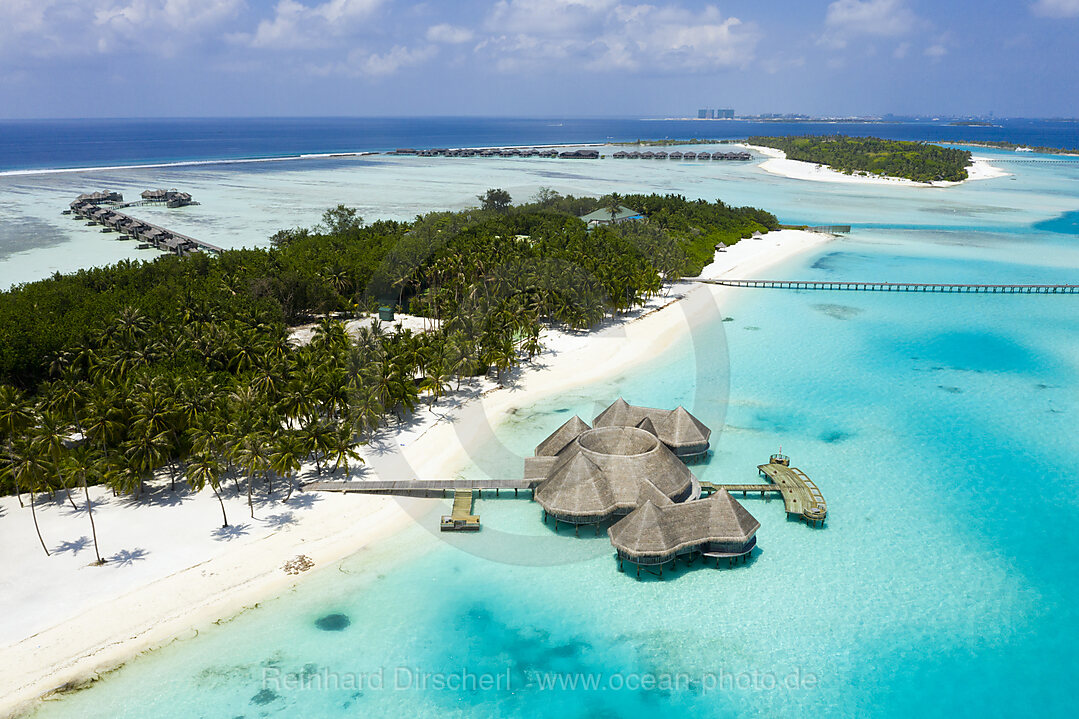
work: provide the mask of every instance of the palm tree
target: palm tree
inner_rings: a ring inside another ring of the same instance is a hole
[[[164,431],[154,434],[151,430],[134,435],[134,437],[123,443],[124,453],[127,463],[128,472],[125,477],[124,487],[130,491],[134,491],[136,498],[140,497],[143,489],[143,479],[149,475],[165,461],[169,444],[168,432]]]
[[[11,443],[11,449],[5,463],[5,473],[10,474],[16,483],[26,487],[29,491],[31,500],[30,504],[36,533],[46,555],[51,556],[49,551],[43,540],[36,515],[36,491],[44,485],[48,469],[48,465],[41,459],[41,455],[26,438],[19,438]]]
[[[342,465],[347,473],[349,468],[349,459],[354,460],[362,464],[363,460],[355,450],[353,432],[347,423],[340,423],[330,437],[330,454],[335,461],[333,471],[334,475]]]
[[[103,565],[105,561],[100,554],[92,509],[92,504],[88,489],[88,475],[100,473],[104,460],[86,445],[75,450],[68,452],[62,461],[61,472],[78,479],[84,491],[84,496],[94,544],[97,565]]]
[[[245,471],[247,478],[247,485],[248,503],[252,518],[254,518],[253,499],[253,483],[256,476],[266,472],[269,463],[267,452],[268,437],[265,432],[251,431],[238,437],[232,449],[232,458],[235,464]]]
[[[12,454],[14,438],[34,423],[34,415],[32,409],[22,392],[9,385],[0,385],[0,436],[4,439],[8,454]],[[21,495],[19,481],[17,475],[13,475],[14,488],[17,495],[20,507],[24,506]]]
[[[196,454],[188,464],[186,471],[186,479],[193,492],[197,492],[209,485],[219,502],[223,517],[223,527],[229,527],[227,516],[223,500],[220,494],[220,479],[222,472],[221,464],[210,454]]]
[[[295,432],[288,430],[279,430],[274,436],[269,458],[269,469],[279,476],[288,480],[289,486],[288,492],[283,500],[287,502],[291,495],[294,485],[293,478],[300,469],[305,455],[303,439]]]
[[[330,427],[323,421],[310,419],[300,432],[304,455],[314,458],[318,475],[321,476],[321,458],[329,452],[331,446],[330,437]]]
[[[450,385],[451,377],[445,369],[443,363],[437,363],[428,366],[428,373],[420,384],[420,389],[429,393],[430,399],[429,406],[429,410],[433,412],[433,407],[438,398],[450,390]]]
[[[60,461],[65,452],[70,428],[58,413],[47,411],[40,414],[39,425],[32,430],[32,448],[50,459],[54,468],[58,473],[59,484],[64,491],[73,509],[77,511],[77,507],[74,502],[64,476],[60,471]]]

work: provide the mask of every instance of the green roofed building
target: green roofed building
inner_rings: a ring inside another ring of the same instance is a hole
[[[584,221],[590,228],[597,225],[617,223],[628,221],[644,220],[645,218],[643,214],[637,211],[620,204],[613,216],[609,208],[601,208],[578,218]]]

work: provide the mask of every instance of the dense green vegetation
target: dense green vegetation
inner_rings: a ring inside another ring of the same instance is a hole
[[[277,232],[271,249],[228,250],[219,256],[162,257],[150,262],[127,262],[29,283],[0,294],[0,487],[5,492],[30,492],[31,510],[37,492],[67,491],[82,484],[106,483],[119,493],[141,494],[144,480],[167,466],[171,477],[219,493],[226,478],[245,485],[249,503],[255,490],[292,489],[292,478],[305,460],[335,471],[356,461],[355,444],[390,420],[400,419],[474,376],[492,373],[498,376],[541,351],[543,328],[559,326],[582,330],[639,305],[674,279],[699,273],[717,245],[779,226],[768,212],[670,196],[612,195],[601,199],[565,197],[544,189],[531,204],[511,206],[507,192],[494,190],[480,197],[489,208],[427,214],[408,223],[378,222],[366,226],[353,210],[340,206],[326,212],[321,226]],[[427,318],[428,332],[373,325],[350,337],[341,321],[382,304],[393,304]],[[588,229],[576,216],[622,203],[640,210],[648,220]],[[313,341],[301,347],[289,339],[289,326],[317,320]]]
[[[926,143],[835,135],[831,136],[795,136],[773,137],[754,136],[748,139],[748,143],[782,150],[789,159],[827,165],[835,170],[849,174],[864,173],[909,179],[920,182],[947,181],[960,181],[967,178],[966,166],[970,163],[971,152]]]

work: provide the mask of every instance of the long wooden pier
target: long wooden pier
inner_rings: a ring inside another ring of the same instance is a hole
[[[497,497],[501,491],[513,490],[514,496],[518,496],[519,490],[533,490],[535,479],[491,479],[477,480],[455,479],[428,479],[424,480],[315,481],[302,486],[305,491],[325,491],[349,493],[386,494],[419,497],[446,497],[448,492],[467,491],[477,491],[481,497],[483,491],[494,491]]]
[[[776,280],[752,280],[688,278],[690,281],[732,287],[801,290],[881,292],[961,293],[1008,294],[1079,294],[1079,284],[957,284],[830,281]]]

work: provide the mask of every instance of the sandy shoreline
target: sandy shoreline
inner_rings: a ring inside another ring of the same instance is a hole
[[[0,498],[0,537],[9,558],[0,585],[0,664],[8,669],[0,680],[0,713],[24,710],[38,697],[63,686],[84,682],[178,636],[185,636],[282,592],[301,579],[283,572],[283,563],[303,553],[322,569],[418,521],[435,526],[444,504],[438,500],[403,500],[372,496],[301,493],[292,504],[260,503],[253,521],[242,496],[228,495],[229,522],[246,528],[222,532],[218,505],[212,494],[169,493],[167,480],[157,481],[151,505],[134,508],[100,490],[93,493],[103,556],[113,558],[105,567],[88,566],[93,557],[85,515],[56,500],[38,508],[45,541],[60,552],[46,559],[34,535],[29,509],[20,509],[15,497]],[[365,477],[450,477],[468,462],[469,453],[489,439],[491,429],[511,412],[557,392],[609,378],[657,355],[687,335],[697,323],[711,319],[731,289],[683,282],[630,317],[590,333],[550,332],[543,337],[547,349],[537,362],[518,371],[509,390],[488,379],[437,405],[435,413],[419,408],[414,423],[386,432],[361,452],[370,464],[356,474]],[[719,254],[701,276],[739,278],[760,277],[766,268],[827,242],[831,236],[785,229],[741,242]]]
[[[990,158],[972,156],[972,163],[967,167],[968,175],[967,180],[959,181],[918,182],[904,178],[889,177],[872,175],[851,175],[834,170],[827,166],[801,161],[787,159],[783,151],[769,147],[741,144],[739,145],[769,157],[757,166],[766,172],[793,179],[835,183],[901,186],[935,188],[956,186],[966,182],[1004,177],[1011,174],[991,164]]]

